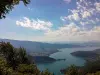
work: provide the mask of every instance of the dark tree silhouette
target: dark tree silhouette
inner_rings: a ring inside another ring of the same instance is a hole
[[[14,6],[19,4],[20,2],[21,1],[23,2],[25,6],[30,3],[30,0],[4,0],[0,0],[0,19],[5,18],[7,13],[9,13],[9,11],[11,11],[14,7]]]

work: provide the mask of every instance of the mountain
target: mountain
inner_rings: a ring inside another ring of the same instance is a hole
[[[74,56],[86,58],[89,57],[90,58],[98,56],[96,55],[98,54],[94,51],[78,51],[70,53]]]
[[[6,42],[10,42],[13,46],[17,48],[20,47],[24,47],[27,51],[28,52],[52,52],[50,53],[54,52],[58,51],[56,50],[62,48],[67,48],[78,47],[82,47],[80,45],[70,44],[56,44],[46,43],[40,42],[26,41],[15,40],[5,39],[0,39],[0,43],[2,41]]]
[[[100,49],[95,49],[97,50],[89,51],[80,51],[72,52],[71,55],[78,57],[84,58],[85,60],[90,61],[95,61],[99,59],[100,55]]]
[[[87,42],[77,43],[75,43],[79,45],[80,43],[80,46],[91,47],[100,47],[100,42],[98,41],[99,42],[95,41],[97,42]]]

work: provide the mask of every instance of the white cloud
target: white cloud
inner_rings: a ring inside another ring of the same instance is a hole
[[[28,10],[32,11],[33,9],[29,7],[28,6]]]
[[[16,25],[29,28],[37,30],[49,31],[53,24],[51,22],[47,21],[39,20],[40,19],[34,20],[35,19],[30,20],[29,18],[25,17],[22,19],[24,20],[16,21]]]
[[[64,26],[59,28],[58,30],[50,31],[46,33],[45,34],[45,38],[49,38],[50,41],[55,41],[66,42],[70,41],[68,42],[81,42],[94,41],[100,41],[99,39],[100,35],[100,26],[96,27],[92,28],[94,29],[88,30],[80,30],[82,29],[73,23],[72,23],[68,25],[66,25]]]
[[[81,12],[82,18],[86,18],[91,16],[90,12],[86,11],[85,10],[82,14]]]
[[[72,10],[69,9],[70,15],[64,16],[65,17],[61,17],[59,18],[63,21],[65,21],[68,23],[63,26],[58,28],[59,29],[53,30],[51,28],[53,24],[51,22],[47,21],[39,20],[40,19],[34,20],[35,19],[31,20],[28,18],[24,17],[24,19],[19,21],[16,21],[16,24],[20,26],[29,28],[37,30],[41,30],[46,31],[44,34],[44,36],[40,36],[35,38],[36,41],[36,38],[38,42],[38,40],[43,41],[54,41],[52,42],[60,41],[58,42],[62,41],[60,42],[64,41],[65,42],[70,41],[74,42],[73,41],[79,42],[78,41],[82,42],[82,41],[86,42],[84,41],[100,41],[100,25],[97,24],[100,24],[100,2],[95,1],[93,4],[91,1],[92,0],[79,0],[79,2],[77,2],[77,8]],[[72,0],[65,0],[63,1],[69,2]]]
[[[79,13],[73,13],[73,15],[69,15],[68,18],[68,19],[72,20],[76,20],[76,21],[80,20],[80,18],[78,14]]]
[[[98,10],[100,14],[100,3],[95,2],[97,3],[93,4],[95,5],[97,12]]]
[[[96,1],[96,0],[95,1],[87,0],[78,0],[76,3],[77,6],[76,9],[71,9],[73,10],[68,9],[68,10],[70,14],[66,16],[62,17],[61,16],[61,20],[67,22],[67,23],[72,22],[77,23],[75,24],[80,25],[84,26],[82,25],[94,26],[98,24],[99,22],[100,24],[100,1]]]
[[[100,24],[100,1],[93,0],[95,1],[89,0],[78,0],[76,3],[77,6],[76,9],[71,9],[73,10],[68,9],[68,10],[70,14],[66,16],[62,17],[61,16],[61,20],[67,22],[68,25],[62,28],[64,29],[62,31],[60,27],[59,30],[53,31],[52,34],[55,35],[57,35],[53,33],[59,32],[60,32],[60,33],[59,37],[57,37],[56,37],[55,41],[57,38],[60,40],[62,39],[64,41],[63,39],[66,39],[66,41],[70,41],[68,40],[73,41],[100,41],[100,25],[97,24]],[[74,27],[72,24],[72,29],[71,27],[70,29],[71,23],[74,23]],[[67,29],[68,27],[69,29],[69,30]]]
[[[47,36],[53,37],[57,37],[60,36],[58,37],[67,36],[73,35],[81,30],[80,29],[77,25],[76,25],[73,23],[71,23],[71,24],[63,26],[64,27],[59,27],[59,29],[57,30],[52,31],[52,30],[44,34]]]
[[[95,19],[97,20],[95,21],[100,22],[100,19],[98,18]]]
[[[70,0],[62,0],[68,3],[70,3],[72,1]]]
[[[100,32],[100,26],[95,26],[93,29],[93,31]]]
[[[88,20],[87,22],[80,22],[80,24],[84,26],[85,25],[89,24]]]
[[[67,21],[64,19],[66,18],[61,16],[60,19],[63,21]]]
[[[68,17],[64,16],[66,17],[64,17],[59,18],[63,21],[69,20],[72,21],[72,20],[79,21],[80,19],[79,14],[76,12],[71,15],[66,16]]]

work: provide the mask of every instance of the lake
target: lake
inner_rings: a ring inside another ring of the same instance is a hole
[[[46,63],[42,64],[44,63],[40,64],[37,64],[38,68],[42,71],[46,69],[48,69],[48,70],[56,75],[62,75],[60,72],[60,70],[66,68],[71,65],[74,64],[78,66],[83,66],[85,62],[85,60],[81,58],[77,57],[71,55],[70,53],[77,51],[85,51],[94,50],[100,48],[100,47],[87,47],[83,48],[68,48],[60,49],[59,52],[54,53],[49,56],[56,59],[67,59],[64,61],[65,60],[57,61],[56,61],[52,63]]]

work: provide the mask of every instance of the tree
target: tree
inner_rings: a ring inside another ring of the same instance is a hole
[[[7,60],[7,64],[9,64],[9,66],[13,66],[13,68],[14,70],[17,64],[16,63],[16,57],[15,59],[16,55],[16,54],[13,46],[8,42],[7,43],[3,42],[0,44],[0,51],[6,59]]]
[[[21,65],[23,62],[24,64],[29,63],[30,63],[28,60],[28,55],[27,57],[26,50],[24,48],[21,47],[17,50],[19,50],[18,53],[18,59]]]
[[[6,42],[1,42],[0,47],[0,51],[3,56],[6,60],[8,65],[12,67],[13,67],[13,69],[17,68],[15,67],[19,65],[17,64],[30,64],[31,63],[28,59],[28,57],[26,53],[26,50],[25,49],[20,47],[21,48],[14,48],[9,42],[5,43]]]
[[[5,59],[1,57],[0,58],[0,75],[12,75],[10,74],[14,71],[13,70],[12,68],[7,66],[7,63]]]
[[[85,75],[100,75],[100,71],[99,71],[95,73],[89,73]]]
[[[0,45],[0,75],[54,75],[52,74],[47,70],[46,70],[42,72],[40,72],[36,65],[37,64],[31,63],[30,64],[30,60],[29,62],[28,57],[25,49],[21,47],[19,48],[12,47],[14,46],[12,45],[8,42],[7,43],[5,42],[1,42]]]
[[[78,75],[78,70],[76,66],[74,65],[70,65],[72,66],[68,67],[65,75]]]
[[[19,4],[20,2],[21,1],[23,2],[25,6],[30,3],[30,0],[4,0],[0,0],[0,19],[5,18],[7,13],[9,13],[9,11],[11,11],[14,7],[14,6]]]
[[[90,61],[86,62],[86,64],[84,66],[84,71],[87,73],[94,73],[98,71],[100,71],[100,59],[95,61],[90,62],[92,61],[88,62]]]
[[[38,70],[36,65],[34,64],[20,64],[17,69],[17,71],[23,74],[30,75],[40,75],[40,71]]]
[[[50,73],[47,68],[45,71],[41,72],[41,75],[55,75],[51,73]]]

